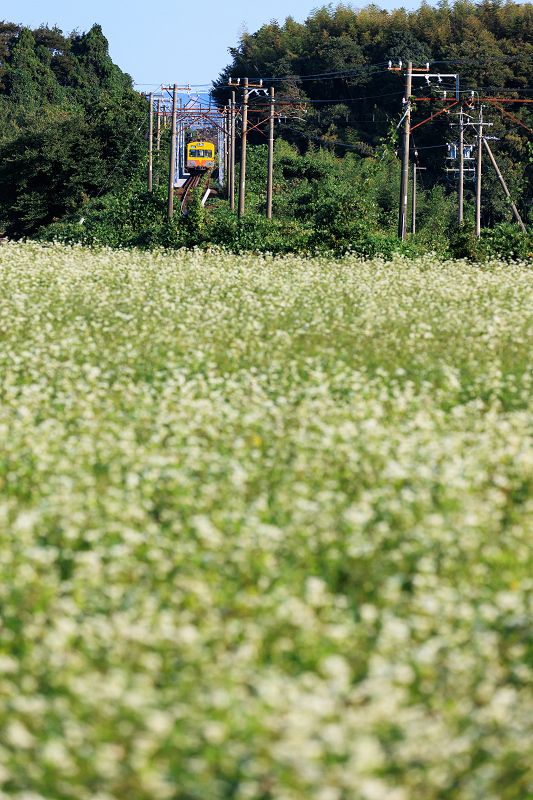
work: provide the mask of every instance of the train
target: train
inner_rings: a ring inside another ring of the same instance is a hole
[[[215,150],[214,145],[208,142],[198,141],[187,143],[186,152],[186,158],[185,167],[187,171],[205,171],[213,168],[215,164]]]

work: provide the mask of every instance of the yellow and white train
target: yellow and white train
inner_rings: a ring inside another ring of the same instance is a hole
[[[185,167],[187,171],[204,171],[213,168],[215,163],[214,154],[215,150],[214,145],[208,142],[198,141],[188,143],[186,150],[186,158]]]

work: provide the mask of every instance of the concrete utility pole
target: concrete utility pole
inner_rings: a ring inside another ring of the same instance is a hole
[[[405,241],[406,229],[408,182],[409,151],[410,137],[410,101],[412,82],[412,62],[409,61],[407,67],[405,90],[405,96],[406,110],[404,118],[403,139],[402,164],[399,214],[398,237]]]
[[[147,189],[150,193],[153,187],[152,185],[153,179],[153,162],[152,158],[153,152],[153,93],[150,91],[149,98],[149,126],[148,139],[149,161],[148,166]]]
[[[246,154],[247,132],[248,89],[248,78],[244,78],[242,116],[241,156],[240,165],[239,188],[238,219],[243,217],[245,205],[245,189],[246,167]]]
[[[176,153],[176,137],[177,115],[177,84],[174,84],[173,89],[172,123],[171,132],[171,141],[170,158],[169,171],[168,194],[168,204],[167,217],[168,219],[172,218],[173,214],[174,188],[174,176]]]
[[[235,92],[233,91],[231,96],[230,115],[230,152],[229,175],[229,188],[230,208],[233,212],[235,205]]]
[[[478,146],[477,153],[476,193],[476,206],[475,210],[476,222],[476,235],[480,237],[480,222],[481,200],[481,173],[482,159],[483,119],[483,106],[480,106],[479,115],[477,141]]]
[[[156,139],[157,163],[157,169],[156,182],[159,186],[160,178],[159,174],[160,160],[160,154],[161,132],[161,101],[162,100],[158,99],[157,104],[157,116]]]
[[[274,88],[270,87],[270,110],[269,127],[268,150],[267,192],[266,216],[268,220],[272,218],[272,201],[273,179],[273,161],[274,139],[274,115],[275,111],[274,94]]]
[[[463,110],[461,106],[459,117],[459,146],[460,152],[459,175],[458,202],[458,223],[460,226],[463,221],[464,175],[464,139],[463,132],[464,134],[463,121]]]
[[[511,201],[510,194],[506,185],[503,177],[498,167],[491,150],[486,139],[483,139],[484,144],[488,153],[489,157],[499,179],[505,194],[510,203],[513,214],[516,220],[519,224],[523,233],[526,233],[526,229],[517,209],[513,201]]]

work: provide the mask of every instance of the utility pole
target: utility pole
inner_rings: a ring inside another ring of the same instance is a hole
[[[477,141],[478,139],[477,160],[476,187],[476,206],[475,210],[476,220],[476,236],[480,237],[480,221],[481,199],[481,177],[482,155],[482,143],[483,133],[482,129],[483,123],[482,105],[480,105],[479,113],[478,130]]]
[[[412,61],[409,61],[407,67],[405,90],[405,95],[406,111],[404,117],[403,142],[402,163],[401,182],[399,216],[398,237],[404,240],[406,233],[407,201],[408,187],[409,148],[410,140],[410,101],[412,81]]]
[[[229,107],[224,105],[224,136],[223,134],[224,142],[224,172],[226,187],[226,192],[227,194],[229,183],[228,181],[229,169]]]
[[[176,158],[178,178],[182,178],[184,171],[184,164],[185,160],[184,156],[185,138],[185,128],[182,113],[183,100],[180,96],[179,101],[179,125],[176,126]]]
[[[160,168],[160,153],[161,131],[161,101],[162,100],[158,99],[157,104],[157,118],[156,139],[157,161],[157,169],[156,182],[159,186],[160,178],[159,174]]]
[[[423,170],[427,169],[422,167],[417,167],[416,162],[413,165],[413,174],[412,197],[412,216],[411,233],[414,235],[416,232],[416,189],[417,171]]]
[[[241,219],[244,213],[245,201],[246,157],[247,127],[248,93],[248,78],[244,78],[242,116],[241,156],[240,164],[239,187],[238,219]]]
[[[176,152],[176,135],[177,113],[177,84],[174,84],[173,89],[172,123],[171,132],[171,140],[170,157],[168,191],[168,203],[167,218],[171,219],[173,215],[174,187],[174,176]]]
[[[275,110],[274,97],[274,88],[270,87],[270,110],[269,127],[268,150],[268,161],[267,184],[267,196],[266,215],[267,219],[272,219],[272,200],[273,178],[273,160],[274,138],[274,114]]]
[[[511,200],[509,192],[502,175],[498,167],[491,150],[486,139],[482,139],[489,155],[492,164],[500,181],[502,187],[507,198],[508,199],[515,218],[519,224],[523,233],[526,233],[526,229],[517,209],[515,205]]]
[[[458,224],[461,225],[463,221],[463,209],[464,201],[463,203],[464,183],[464,138],[463,134],[464,130],[463,125],[463,110],[461,106],[459,117],[459,146],[460,152],[459,175],[458,202]]]
[[[147,188],[148,192],[152,192],[153,172],[153,162],[152,158],[153,152],[153,93],[150,91],[149,98],[149,126],[148,139],[149,161],[148,165]]]
[[[229,176],[229,188],[230,208],[233,212],[235,205],[235,92],[233,91],[231,96],[230,115],[230,153]]]
[[[416,178],[417,166],[415,162],[413,165],[413,172],[412,195],[412,219],[411,232],[413,236],[416,232]]]
[[[464,186],[465,174],[472,173],[472,178],[477,172],[476,197],[476,208],[480,208],[481,186],[481,158],[479,152],[479,134],[483,132],[483,127],[492,125],[492,123],[483,122],[481,106],[479,119],[476,123],[461,107],[457,115],[458,123],[450,123],[451,127],[458,126],[458,142],[447,145],[451,154],[447,157],[452,161],[452,166],[446,168],[446,172],[453,173],[454,179],[458,177],[459,181],[458,190],[458,211],[457,216],[458,224],[461,225],[464,219]],[[476,137],[478,141],[478,159],[476,168],[469,165],[474,161],[471,157],[472,146],[465,142],[465,133],[470,127],[477,130]],[[480,224],[477,220],[476,227],[479,236]],[[454,164],[455,160],[459,162],[458,168]],[[476,210],[476,221],[479,214]]]

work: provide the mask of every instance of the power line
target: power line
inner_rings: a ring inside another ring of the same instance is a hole
[[[519,93],[529,93],[533,92],[533,88],[523,88],[501,87],[486,87],[468,86],[464,86],[465,90],[481,91],[485,92],[487,91],[491,91]]]
[[[284,124],[280,122],[280,126],[299,134],[306,138],[324,142],[330,145],[354,149],[370,150],[376,152],[385,152],[389,149],[395,149],[385,146],[374,147],[363,143],[357,144],[350,144],[313,135]],[[419,147],[410,146],[410,150],[417,151],[431,149],[443,148],[447,146],[446,144],[441,144],[439,145]]]
[[[316,77],[325,76],[341,75],[349,72],[366,71],[370,69],[384,66],[389,62],[383,61],[376,64],[366,65],[349,70],[341,70],[328,72],[303,75],[297,76],[300,78],[312,78]]]
[[[376,64],[367,65],[349,70],[343,70],[331,72],[305,75],[287,75],[283,77],[265,77],[261,79],[265,82],[272,82],[294,80],[301,81],[306,80],[331,79],[357,73],[364,73],[383,66],[389,63],[384,61]],[[477,64],[500,63],[511,63],[521,61],[529,61],[533,60],[533,56],[526,56],[522,57],[514,56],[505,56],[500,58],[458,59],[453,59],[430,61],[429,64],[455,64],[464,63]],[[382,72],[389,72],[389,70],[383,70],[374,74],[382,74]],[[224,84],[219,84],[214,88],[218,88]],[[420,61],[420,63],[429,63],[425,62]]]
[[[432,64],[444,64],[467,63],[507,63],[519,61],[529,61],[533,59],[533,56],[526,56],[522,57],[514,56],[506,56],[499,58],[475,59],[452,59],[436,61],[431,61]]]
[[[374,64],[364,65],[356,68],[320,73],[297,75],[288,75],[281,77],[264,77],[263,82],[276,82],[292,80],[300,81],[341,78],[353,74],[363,74],[375,70],[380,70],[372,74],[378,75],[390,71],[378,69],[384,66],[389,62],[385,61]],[[458,59],[435,60],[428,63],[433,64],[457,64],[461,63],[468,64],[511,63],[533,60],[533,56],[504,56],[497,58]],[[207,84],[190,84],[191,88],[197,89],[207,87],[211,87],[204,93],[209,94],[213,88],[222,88],[225,84],[222,82]],[[483,87],[484,91],[492,90],[526,92],[531,92],[533,89],[504,89],[500,87]],[[135,82],[134,86],[154,86],[159,85],[154,83],[141,83]]]
[[[319,99],[302,99],[302,102],[312,105],[315,104],[323,104],[346,103],[364,100],[376,99],[380,99],[388,97],[394,97],[403,96],[404,90],[402,89],[395,92],[377,95],[366,95],[357,97],[328,99],[323,100]],[[412,93],[420,92],[428,87],[422,86],[420,87],[416,87],[412,89]]]
[[[376,95],[364,96],[348,98],[340,98],[323,100],[317,99],[303,99],[300,101],[309,104],[323,104],[348,103],[362,100],[379,99],[387,97],[397,97],[403,95],[403,91],[399,91],[391,93]]]
[[[353,149],[359,149],[376,151],[380,151],[384,149],[383,147],[374,147],[362,143],[355,145],[335,141],[312,135],[281,123],[280,126],[286,129],[290,130],[299,134],[306,138],[327,143],[328,144]]]
[[[95,199],[99,197],[106,187],[111,179],[112,176],[122,161],[128,151],[132,145],[135,138],[139,133],[141,129],[144,125],[150,114],[146,114],[146,115],[138,128],[134,131],[133,135],[117,161],[113,169],[109,174],[106,180],[102,186]]]
[[[377,69],[384,66],[387,62],[381,62],[377,64],[371,64],[351,69],[347,69],[336,71],[303,75],[289,75],[281,77],[270,77],[261,79],[265,82],[269,82],[288,81],[293,80],[302,81],[322,79],[333,79],[346,76],[352,74],[368,72],[373,69]],[[381,74],[389,70],[380,70],[377,74]]]
[[[379,68],[384,66],[389,62],[385,61],[374,64],[370,64],[351,69],[347,69],[329,72],[299,75],[288,75],[281,77],[268,77],[261,79],[265,82],[300,81],[339,79],[350,75],[370,73],[374,69],[373,76],[390,72]],[[505,56],[500,58],[458,59],[453,59],[430,61],[429,64],[457,64],[461,63],[468,64],[509,63],[533,60],[533,56]],[[214,89],[222,88],[225,84],[221,82],[210,84],[190,84],[191,88],[196,90],[203,88],[208,89],[201,94],[211,94]],[[533,89],[490,87],[482,87],[484,91],[532,92]],[[136,82],[134,86],[156,86],[157,84]],[[317,102],[335,102],[333,101],[313,101]],[[374,96],[376,97],[387,96],[387,95]],[[468,90],[474,88],[469,86]],[[366,99],[364,98],[352,98],[356,99]]]

